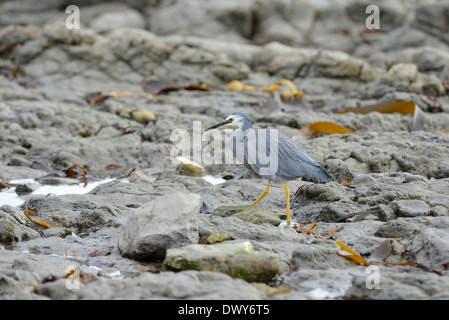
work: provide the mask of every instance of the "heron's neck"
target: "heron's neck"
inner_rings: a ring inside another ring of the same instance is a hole
[[[241,129],[244,133],[245,131],[252,128],[252,124],[247,122],[243,123],[243,124],[241,128]]]

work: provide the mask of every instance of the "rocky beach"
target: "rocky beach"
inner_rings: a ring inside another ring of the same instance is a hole
[[[449,5],[448,1],[256,0],[133,0],[116,3],[98,0],[0,1],[0,299],[121,299],[278,300],[353,299],[374,300],[449,299]],[[204,155],[210,142],[202,131],[237,111],[250,115],[255,129],[274,128],[298,142],[334,179],[321,185],[299,179],[286,182],[291,192],[292,226],[286,224],[286,200],[282,184],[271,184],[271,193],[256,206],[250,206],[266,188],[267,181],[249,172],[243,165],[212,163],[188,155],[172,154],[180,131],[198,137]],[[379,28],[369,28],[370,4],[379,8]],[[76,186],[78,191],[61,192],[66,186]],[[48,185],[52,191],[38,192]]]

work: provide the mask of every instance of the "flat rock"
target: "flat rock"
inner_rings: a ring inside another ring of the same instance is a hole
[[[267,223],[271,224],[275,226],[279,225],[281,222],[279,211],[274,209],[263,207],[248,205],[250,206],[221,206],[216,208],[212,214],[212,216],[223,216],[221,217],[230,216],[234,216],[239,218],[247,222],[258,223]],[[285,212],[281,215],[285,217]]]

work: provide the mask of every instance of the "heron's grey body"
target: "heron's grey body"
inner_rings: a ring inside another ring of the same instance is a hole
[[[231,136],[231,144],[234,155],[241,163],[252,172],[268,180],[282,183],[286,181],[296,179],[301,177],[314,182],[327,182],[332,180],[328,173],[300,146],[287,136],[275,130],[269,129],[264,129],[252,130],[252,122],[246,114],[238,112],[231,115],[236,119],[241,131],[237,130]],[[262,170],[269,167],[268,160],[273,162],[274,166],[274,170]],[[260,159],[263,153],[263,161]]]
[[[205,131],[224,126],[236,126],[240,129],[233,132],[231,136],[231,145],[235,157],[251,171],[268,180],[267,187],[260,197],[255,200],[252,205],[257,205],[265,196],[269,194],[271,181],[282,183],[286,195],[287,217],[287,224],[291,226],[290,201],[290,191],[288,187],[284,182],[288,180],[299,178],[303,178],[317,182],[327,182],[332,180],[327,172],[302,148],[291,139],[285,135],[273,129],[263,129],[253,130],[250,118],[244,113],[237,112],[227,117],[225,121],[221,122],[210,127]]]

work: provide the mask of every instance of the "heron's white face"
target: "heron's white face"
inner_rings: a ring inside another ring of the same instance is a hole
[[[226,118],[226,123],[227,121],[226,127],[240,128],[243,124],[243,118],[237,115],[231,115]]]
[[[242,128],[244,123],[244,118],[238,115],[234,114],[232,114],[226,118],[226,120],[216,124],[210,127],[205,130],[206,131],[213,129],[220,128],[230,128],[228,127],[235,128]]]

